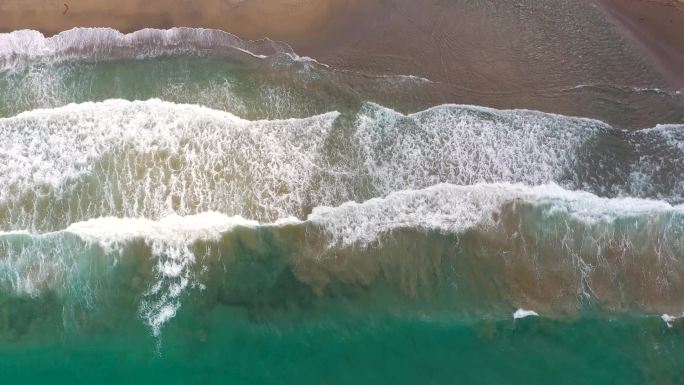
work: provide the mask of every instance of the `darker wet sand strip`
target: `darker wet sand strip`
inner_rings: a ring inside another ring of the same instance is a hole
[[[610,19],[628,39],[642,49],[646,54],[675,87],[684,89],[684,1],[655,1],[633,0],[600,0],[596,2]]]

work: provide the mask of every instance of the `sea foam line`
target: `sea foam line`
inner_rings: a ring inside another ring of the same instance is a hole
[[[663,89],[656,87],[644,87],[630,86],[620,85],[602,84],[598,83],[596,84],[581,84],[568,88],[562,89],[566,91],[569,90],[578,90],[588,88],[610,88],[617,89],[623,91],[629,92],[644,93],[653,93],[666,95],[671,96],[678,96],[683,94],[684,90]]]
[[[245,40],[225,31],[213,29],[179,27],[181,28],[159,29],[148,28],[125,34],[110,28],[74,28],[47,38],[37,30],[23,30],[0,34],[0,71],[10,71],[20,69],[35,63],[84,60],[140,59],[171,55],[204,54],[229,54],[231,49],[259,59],[265,59],[274,55],[282,54],[295,61],[320,63],[309,57],[300,57],[285,43],[266,38],[258,40]]]
[[[180,27],[165,29],[147,28],[125,34],[111,28],[88,28],[78,27],[47,37],[35,30],[22,30],[0,34],[0,71],[13,71],[34,63],[85,60],[142,59],[170,55],[205,54],[207,50],[214,51],[232,49],[258,59],[266,59],[275,55],[281,54],[296,62],[311,64],[335,71],[348,72],[355,75],[429,83],[436,83],[431,80],[421,76],[399,74],[395,75],[366,74],[348,70],[334,69],[329,65],[309,56],[300,56],[286,43],[265,38],[257,40],[246,40],[225,31],[215,29]]]
[[[104,217],[73,223],[63,230],[41,233],[24,230],[0,232],[0,236],[21,235],[44,237],[66,232],[75,234],[87,240],[96,241],[109,249],[118,242],[138,238],[157,240],[178,240],[185,243],[203,240],[215,239],[225,232],[237,226],[253,228],[302,224],[307,222],[321,226],[344,244],[366,243],[371,242],[383,234],[399,228],[420,228],[428,230],[438,230],[448,233],[457,233],[476,226],[485,225],[493,221],[491,213],[497,213],[500,207],[508,202],[526,202],[532,204],[549,204],[551,212],[562,213],[568,217],[586,224],[610,222],[620,218],[633,218],[652,215],[684,215],[684,204],[672,205],[664,201],[636,198],[603,198],[587,192],[567,190],[553,183],[535,186],[507,183],[481,183],[468,186],[441,184],[418,190],[396,191],[383,198],[373,198],[363,202],[350,201],[334,207],[326,206],[316,206],[304,221],[290,216],[267,222],[214,212],[208,212],[184,216],[173,214],[157,219]]]

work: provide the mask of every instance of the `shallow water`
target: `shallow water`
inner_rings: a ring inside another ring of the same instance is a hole
[[[336,69],[296,55],[288,46],[270,41],[248,42],[218,31],[181,29],[122,35],[110,30],[76,30],[49,40],[30,32],[0,35],[0,267],[0,371],[10,382],[133,383],[144,381],[179,383],[570,383],[678,384],[682,382],[684,273],[684,104],[679,93],[610,86],[583,85],[552,91],[571,98],[597,100],[609,94],[627,106],[601,111],[604,121],[531,111],[438,103],[457,100],[445,85],[412,76],[379,76]],[[626,113],[642,106],[658,119],[631,120]]]

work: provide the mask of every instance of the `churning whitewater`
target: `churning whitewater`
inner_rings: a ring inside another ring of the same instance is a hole
[[[459,281],[460,294],[451,294],[453,311],[464,311],[463,286],[483,296],[489,283],[452,275],[466,261],[471,267],[500,266],[491,272],[496,285],[508,288],[488,300],[496,309],[533,308],[551,315],[575,310],[588,299],[608,308],[654,312],[676,312],[684,294],[678,274],[683,271],[684,233],[683,178],[671,178],[684,158],[684,139],[680,125],[628,132],[617,130],[601,122],[526,111],[501,111],[477,107],[447,105],[406,116],[375,104],[365,104],[350,118],[335,112],[299,119],[249,121],[221,111],[154,100],[140,101],[110,100],[28,112],[0,120],[0,135],[12,144],[2,148],[0,206],[3,291],[34,297],[47,290],[58,293],[67,308],[84,302],[96,307],[115,293],[97,292],[103,281],[132,279],[140,285],[138,312],[155,334],[178,312],[187,292],[213,286],[209,259],[230,269],[236,258],[244,258],[227,241],[237,236],[255,254],[279,248],[278,264],[311,291],[322,296],[333,281],[346,285],[367,285],[383,277],[396,284],[397,293],[415,297],[429,288],[450,291],[438,282]],[[132,263],[140,252],[153,260],[138,268],[145,278],[116,277],[121,266]],[[622,157],[625,180],[616,179],[612,160]],[[648,155],[654,153],[670,155],[656,164]],[[610,142],[613,153],[595,145]],[[415,245],[405,251],[398,247],[406,242]],[[619,197],[631,193],[648,199]],[[426,247],[416,256],[416,244]],[[637,283],[630,279],[636,274],[643,276]],[[594,193],[570,190],[582,187]]]
[[[430,280],[451,281],[462,264],[493,268],[490,279],[507,288],[503,298],[491,298],[489,302],[543,309],[549,316],[562,309],[570,312],[584,299],[597,301],[610,308],[671,312],[680,305],[684,288],[678,276],[684,268],[679,257],[684,251],[684,206],[636,199],[611,199],[565,190],[555,185],[529,187],[507,184],[485,184],[470,186],[439,185],[422,190],[398,192],[362,203],[346,203],[337,208],[317,206],[305,221],[287,217],[270,224],[212,212],[182,217],[173,213],[158,220],[105,217],[71,224],[64,230],[40,234],[25,232],[7,232],[0,235],[0,249],[4,253],[2,286],[16,295],[39,295],[42,290],[57,291],[66,303],[84,301],[96,307],[102,296],[122,295],[97,291],[107,279],[124,282],[133,278],[116,274],[142,274],[150,277],[139,307],[142,315],[156,335],[180,307],[184,291],[215,285],[207,268],[218,263],[240,275],[240,251],[252,256],[280,249],[276,262],[315,292],[324,293],[330,282],[339,281],[349,286],[384,277],[397,283],[397,290],[413,297],[428,287],[446,290]],[[487,291],[488,282],[459,277],[458,284],[476,291]],[[425,246],[421,257],[401,248],[406,243]],[[458,298],[462,294],[452,297],[454,311],[465,311]],[[139,255],[149,255],[150,260],[137,268]],[[629,278],[637,274],[643,277],[636,285]]]
[[[12,144],[0,149],[0,214],[2,230],[52,231],[62,229],[71,223],[104,216],[159,218],[166,214],[190,215],[210,210],[267,222],[290,216],[304,218],[310,208],[322,205],[337,205],[350,200],[359,202],[403,189],[418,189],[441,183],[465,185],[499,182],[538,184],[555,183],[572,190],[580,188],[606,197],[629,196],[658,199],[678,205],[684,198],[684,170],[677,166],[684,161],[684,131],[681,126],[672,125],[637,131],[618,131],[600,122],[525,111],[501,111],[463,106],[444,106],[407,116],[367,103],[349,120],[334,112],[308,118],[267,121],[246,121],[228,113],[206,108],[158,101],[134,102],[113,100],[22,113],[15,117],[0,119],[0,135]],[[492,143],[507,143],[497,148]]]

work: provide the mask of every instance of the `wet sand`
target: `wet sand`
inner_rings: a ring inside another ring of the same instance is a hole
[[[20,29],[35,29],[49,35],[76,27],[111,27],[127,33],[147,27],[154,28],[168,28],[176,26],[199,27],[222,29],[247,38],[269,37],[296,42],[308,40],[324,29],[329,20],[352,0],[172,0],[5,0],[0,3],[0,32],[7,32]]]
[[[64,0],[5,0],[0,3],[0,33],[30,27],[48,35],[77,26],[105,26],[128,32],[145,27],[165,28],[179,26],[218,28],[248,38],[268,37],[289,42],[297,52],[338,68],[377,74],[409,74],[427,78],[440,84],[449,91],[417,107],[449,102],[483,105],[499,108],[524,108],[597,118],[628,127],[648,127],[658,123],[684,122],[684,109],[679,96],[635,95],[646,90],[674,92],[684,86],[684,34],[684,10],[644,0],[595,0],[577,1],[557,0],[508,2],[491,0],[469,1],[435,0],[211,0],[67,0],[70,10],[63,16]]]
[[[623,33],[629,40],[640,47],[675,87],[684,89],[684,1],[680,0],[676,1],[612,0],[601,0],[596,3],[607,14],[609,18]]]
[[[661,87],[676,90],[684,89],[684,20],[684,2],[637,0],[595,0],[575,2],[548,1],[511,3],[494,1],[466,2],[438,0],[386,0],[366,2],[355,7],[353,15],[347,15],[348,23],[341,23],[331,38],[321,38],[317,46],[301,48],[309,54],[341,66],[363,67],[375,71],[410,73],[440,81],[460,84],[475,91],[493,90],[510,91],[535,88],[553,78],[559,81],[547,86],[571,85],[570,76],[588,83],[593,74],[604,82],[639,87]],[[648,67],[631,72],[641,72],[644,76],[627,73],[639,66]],[[628,64],[617,59],[631,59]],[[539,80],[537,74],[547,78]]]
[[[458,38],[468,45],[482,44],[492,34],[486,31],[497,25],[499,37],[505,32],[520,32],[512,28],[510,20],[494,20],[498,15],[490,9],[494,2],[479,2],[474,5],[455,2],[414,0],[200,0],[6,0],[0,3],[0,33],[21,29],[37,29],[48,36],[74,27],[112,27],[126,33],[146,27],[167,28],[174,26],[204,27],[222,29],[247,38],[269,37],[284,40],[312,54],[329,57],[339,54],[349,54],[349,48],[368,47],[368,41],[386,43],[386,49],[359,53],[383,55],[420,66],[422,52],[411,47],[438,43],[440,49],[449,48],[449,38]],[[678,86],[684,85],[684,71],[678,71],[684,64],[684,0],[594,0],[625,37],[632,40],[656,59]],[[443,64],[438,62],[425,71],[442,80],[449,79]],[[463,28],[465,14],[478,18],[466,24],[470,33]],[[505,65],[487,64],[497,70],[505,70]],[[396,44],[405,45],[403,52],[393,49]],[[515,41],[515,36],[507,35],[509,42]],[[482,55],[485,60],[492,53],[486,52]],[[453,31],[459,32],[458,36],[451,36]],[[504,38],[499,43],[507,43]]]
[[[684,122],[684,104],[678,90],[684,88],[672,71],[664,71],[652,51],[643,49],[626,29],[607,17],[603,8],[590,1],[545,0],[508,2],[491,0],[471,1],[427,0],[370,0],[347,10],[345,15],[337,17],[338,25],[314,44],[295,46],[297,51],[339,68],[345,68],[371,73],[410,74],[430,79],[448,88],[447,96],[429,102],[483,105],[498,108],[525,108],[570,115],[597,118],[625,128],[651,127],[656,124]],[[656,20],[665,16],[657,13],[663,5],[644,2],[643,12]],[[666,58],[668,68],[683,68],[678,57]],[[663,42],[672,51],[682,50],[677,46],[680,41],[674,38]],[[660,29],[674,34],[675,22]],[[671,8],[676,15],[671,18],[684,17],[684,13]]]

